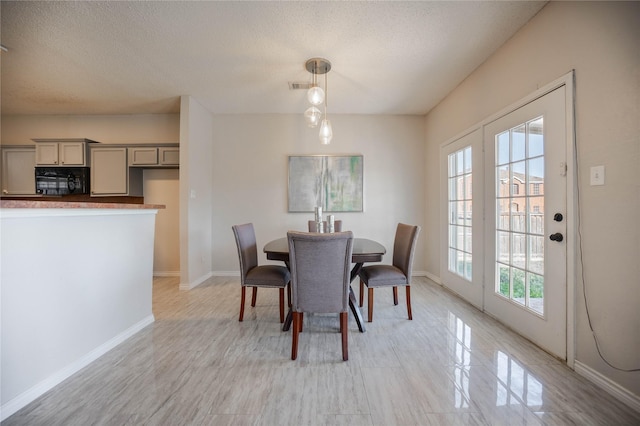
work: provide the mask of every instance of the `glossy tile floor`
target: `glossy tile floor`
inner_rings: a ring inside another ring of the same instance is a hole
[[[367,333],[358,332],[354,319],[350,318],[349,361],[343,363],[337,317],[306,315],[297,361],[290,361],[291,334],[279,331],[277,290],[259,289],[257,307],[246,307],[244,323],[237,322],[240,289],[238,277],[216,277],[190,291],[178,291],[176,278],[157,278],[154,285],[154,311],[156,322],[6,420],[2,425],[432,425],[541,425],[623,425],[640,424],[640,415],[588,382],[544,352],[425,278],[416,278],[412,287],[413,321],[407,321],[402,290],[399,305],[393,307],[390,289],[377,289],[374,323],[367,323]]]

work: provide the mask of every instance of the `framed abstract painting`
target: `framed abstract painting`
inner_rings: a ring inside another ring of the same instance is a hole
[[[322,207],[324,212],[363,212],[363,155],[308,155],[306,156],[289,156],[288,193],[288,212],[314,212],[317,206]]]

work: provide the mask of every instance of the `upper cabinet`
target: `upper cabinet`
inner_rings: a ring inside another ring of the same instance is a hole
[[[129,166],[136,167],[179,167],[179,146],[175,145],[176,146],[145,146],[129,147],[128,150]]]
[[[35,155],[36,166],[83,166],[81,167],[89,166],[89,143],[94,143],[96,142],[88,139],[32,139],[36,142]]]
[[[129,169],[127,162],[127,148],[123,146],[111,145],[91,146],[91,176],[90,180],[91,190],[91,196],[143,196],[143,169]]]
[[[35,148],[32,146],[14,146],[6,147],[2,146],[2,171],[1,175],[2,181],[2,196],[19,195],[35,195]]]

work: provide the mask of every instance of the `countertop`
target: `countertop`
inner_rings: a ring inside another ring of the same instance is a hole
[[[62,201],[20,200],[14,200],[2,199],[0,202],[0,208],[41,209],[164,209],[166,205],[146,204],[113,203],[97,202],[75,201],[68,202]]]

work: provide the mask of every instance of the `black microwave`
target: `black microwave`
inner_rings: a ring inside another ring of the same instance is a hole
[[[36,194],[45,195],[89,194],[90,189],[89,181],[90,173],[90,169],[86,167],[35,167],[35,174]]]

